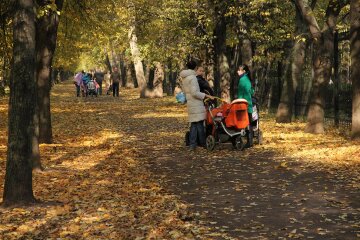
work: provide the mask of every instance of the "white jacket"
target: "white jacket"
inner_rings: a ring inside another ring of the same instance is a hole
[[[200,92],[198,81],[196,77],[196,72],[193,70],[184,70],[180,72],[180,75],[183,79],[183,90],[186,96],[187,101],[187,105],[188,115],[189,122],[197,122],[206,119],[206,110],[204,105],[203,100],[205,97],[205,93]]]

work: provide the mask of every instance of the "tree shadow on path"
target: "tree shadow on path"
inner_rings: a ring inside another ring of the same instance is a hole
[[[213,237],[217,239],[223,239],[230,236],[236,239],[284,239],[290,238],[313,239],[356,239],[360,233],[360,217],[359,213],[360,205],[360,190],[352,185],[354,179],[348,178],[319,171],[315,167],[309,168],[294,160],[278,161],[272,152],[257,152],[257,149],[246,150],[251,153],[239,158],[236,152],[233,157],[221,156],[222,151],[233,151],[227,148],[209,153],[204,150],[197,150],[198,157],[186,152],[176,157],[166,156],[150,160],[149,165],[150,170],[157,176],[161,176],[161,181],[167,190],[178,196],[187,203],[191,204],[193,213],[183,218],[190,220],[195,220],[204,225],[224,234],[214,234]]]

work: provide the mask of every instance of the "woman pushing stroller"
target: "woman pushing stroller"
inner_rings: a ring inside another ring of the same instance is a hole
[[[189,61],[186,66],[189,69],[181,71],[180,75],[183,79],[183,90],[186,96],[187,101],[188,119],[191,124],[190,128],[189,145],[189,150],[191,151],[195,150],[196,146],[198,145],[198,141],[201,146],[205,146],[205,132],[204,121],[206,118],[206,110],[203,101],[206,98],[214,99],[214,97],[206,93],[200,92],[200,89],[195,70],[197,66],[196,61]]]
[[[248,148],[253,146],[253,131],[251,122],[253,110],[252,96],[254,92],[251,81],[251,76],[249,68],[247,65],[243,64],[244,65],[240,65],[237,72],[239,76],[237,96],[238,99],[243,99],[247,100],[248,104],[248,110],[249,122],[250,122],[248,131],[247,132],[247,142],[244,148]]]

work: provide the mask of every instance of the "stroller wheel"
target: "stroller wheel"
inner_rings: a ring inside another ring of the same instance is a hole
[[[239,135],[237,136],[236,137],[232,139],[232,143],[234,148],[241,151],[244,150],[245,146],[244,142],[243,141],[241,136]]]
[[[207,150],[212,151],[215,147],[215,140],[214,136],[210,135],[208,137],[207,135],[206,142],[206,146]]]

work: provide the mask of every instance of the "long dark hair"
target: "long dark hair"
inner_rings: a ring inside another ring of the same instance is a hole
[[[245,64],[243,64],[239,66],[239,70],[240,69],[244,70],[247,74],[247,75],[250,80],[251,84],[253,84],[253,83],[250,70],[249,66]]]

